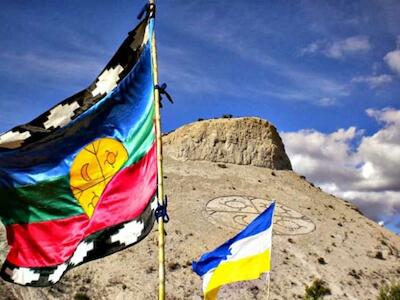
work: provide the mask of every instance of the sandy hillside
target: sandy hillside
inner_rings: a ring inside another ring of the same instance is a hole
[[[304,294],[305,286],[318,278],[326,281],[333,294],[325,299],[375,299],[382,284],[400,277],[400,238],[360,214],[355,207],[343,200],[327,194],[292,171],[282,143],[274,127],[268,123],[257,119],[246,118],[242,119],[223,119],[199,122],[184,127],[164,137],[165,173],[165,188],[170,200],[169,210],[171,221],[167,225],[166,251],[167,261],[167,299],[201,299],[201,280],[191,270],[191,261],[198,258],[203,252],[211,250],[236,233],[269,204],[267,200],[276,199],[278,206],[274,226],[272,261],[273,267],[270,299],[301,299]],[[153,232],[141,243],[129,249],[101,260],[86,264],[68,273],[59,284],[51,288],[39,289],[20,287],[1,282],[0,287],[0,299],[96,299],[156,299],[158,278],[157,267],[157,233],[155,227]],[[220,299],[266,299],[267,288],[264,279],[225,287],[220,294]]]

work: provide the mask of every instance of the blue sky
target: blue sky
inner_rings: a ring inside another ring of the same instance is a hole
[[[157,33],[159,57],[160,81],[169,83],[169,91],[175,97],[176,105],[165,105],[163,112],[163,130],[168,131],[199,118],[207,118],[230,114],[237,116],[259,116],[272,122],[281,132],[295,170],[302,173],[328,191],[351,200],[358,204],[369,217],[383,221],[389,229],[400,232],[400,173],[390,169],[400,167],[400,159],[396,158],[400,150],[400,21],[400,3],[396,1],[210,1],[162,0],[158,4]],[[2,2],[0,17],[0,132],[18,124],[27,122],[64,98],[85,87],[94,79],[136,22],[136,16],[145,1],[17,1]]]

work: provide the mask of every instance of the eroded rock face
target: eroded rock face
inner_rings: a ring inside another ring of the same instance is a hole
[[[229,163],[241,165],[250,165],[280,170],[292,170],[290,161],[285,151],[283,143],[275,127],[267,121],[257,118],[234,118],[230,119],[215,119],[202,121],[186,125],[163,137],[164,147],[164,152],[175,159],[182,160],[201,160],[215,162]]]

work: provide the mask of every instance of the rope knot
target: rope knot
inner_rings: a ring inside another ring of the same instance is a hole
[[[171,104],[175,103],[174,102],[170,94],[166,91],[167,85],[168,84],[164,83],[160,85],[156,84],[154,88],[158,90],[159,90],[160,98],[160,107],[163,107],[162,104],[161,100],[163,99],[162,95],[165,95]]]
[[[159,218],[163,218],[162,219],[164,223],[168,223],[169,221],[169,217],[167,212],[168,200],[167,196],[165,194],[164,198],[164,202],[162,206],[158,200],[157,199],[157,203],[158,205],[155,211],[155,216],[158,223]]]

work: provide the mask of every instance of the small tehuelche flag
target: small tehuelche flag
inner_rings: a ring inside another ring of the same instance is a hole
[[[157,188],[157,160],[154,121],[154,89],[150,41],[153,34],[153,19],[151,10],[128,36],[96,80],[87,88],[63,101],[31,122],[13,129],[0,136],[0,219],[6,227],[9,251],[0,273],[2,279],[22,285],[46,286],[57,282],[67,270],[88,261],[102,257],[137,243],[149,233],[154,223],[154,201]]]
[[[270,206],[247,226],[243,231],[214,250],[203,255],[197,262],[193,262],[193,271],[203,278],[203,287],[204,299],[209,300],[216,299],[220,286],[238,281],[253,280],[259,278],[261,274],[270,271],[270,265],[272,238],[272,233],[273,217],[275,204],[273,201]]]

